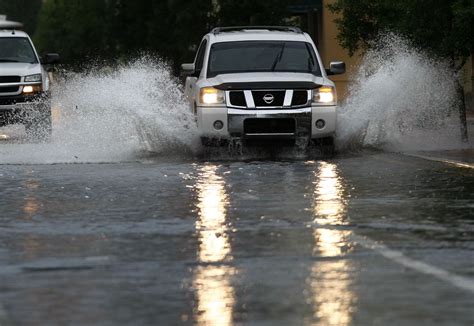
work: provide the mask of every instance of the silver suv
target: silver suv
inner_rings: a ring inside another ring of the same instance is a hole
[[[21,27],[21,24],[0,19],[0,127],[11,124],[23,124],[30,139],[34,141],[43,141],[49,139],[52,127],[51,118],[51,106],[49,96],[49,81],[48,74],[42,64],[51,64],[57,62],[60,57],[56,54],[47,54],[44,58],[39,57],[31,40],[27,34],[15,29]]]
[[[238,142],[254,139],[290,139],[304,145],[315,141],[334,151],[334,137],[336,129],[336,95],[335,84],[326,76],[345,73],[345,64],[341,62],[331,62],[329,70],[325,70],[318,52],[314,43],[309,35],[294,27],[229,27],[215,28],[203,38],[197,53],[194,63],[181,65],[183,73],[186,77],[185,93],[189,101],[190,109],[195,113],[203,145],[220,144],[230,141]]]

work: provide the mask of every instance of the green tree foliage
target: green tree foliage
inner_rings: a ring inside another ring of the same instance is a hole
[[[410,40],[417,47],[437,57],[449,60],[454,70],[459,71],[464,65],[468,56],[474,52],[474,35],[473,31],[474,9],[474,0],[400,0],[396,1],[388,0],[337,0],[328,8],[342,17],[335,21],[340,29],[339,40],[341,45],[350,51],[351,56],[357,49],[365,49],[375,44],[374,41],[380,33],[389,31],[402,35]],[[467,141],[467,131],[466,112],[463,88],[458,80],[459,112],[461,124],[461,131],[463,140]]]
[[[40,13],[39,25],[35,40],[41,50],[55,51],[60,53],[64,62],[76,65],[87,62],[86,58],[107,59],[127,59],[134,55],[145,52],[157,55],[161,58],[173,63],[176,69],[181,62],[192,60],[196,49],[203,35],[215,26],[246,25],[267,25],[282,24],[289,15],[288,4],[297,0],[268,0],[264,1],[244,0],[89,0],[46,0]]]
[[[154,49],[163,57],[171,60],[174,64],[175,70],[183,62],[192,60],[203,35],[213,26],[215,19],[213,15],[214,8],[212,0],[170,0],[154,2],[153,9],[153,17],[149,25],[149,33],[147,41],[151,49]]]
[[[7,15],[9,20],[18,21],[23,23],[25,31],[30,34],[33,34],[36,28],[38,14],[41,8],[42,0],[0,0],[0,14]]]
[[[58,52],[71,63],[81,63],[89,56],[94,56],[107,57],[112,54],[107,36],[108,32],[109,20],[107,13],[107,1],[85,0],[76,1],[66,0],[49,0],[44,3],[40,14],[37,32],[35,36],[35,40],[41,51]]]
[[[192,57],[194,48],[192,45],[198,44],[202,36],[210,27],[213,9],[212,0],[171,0],[163,1],[141,0],[47,0],[41,11],[36,41],[42,50],[55,51],[60,53],[66,62],[76,65],[87,62],[87,58],[106,59],[115,59],[126,58],[144,52],[158,55],[163,59],[178,63],[182,60]]]
[[[368,48],[381,32],[390,31],[404,36],[411,40],[414,45],[439,57],[451,59],[453,63],[457,61],[463,63],[473,50],[474,38],[473,30],[474,2],[470,0],[400,0],[396,1],[388,0],[338,0],[329,7],[331,11],[341,14],[341,18],[336,20],[340,31],[339,38],[340,44],[352,54],[357,50]]]
[[[237,26],[260,25],[281,25],[289,15],[288,8],[290,1],[286,0],[267,0],[263,1],[247,0],[241,0],[237,1],[233,0],[220,0],[218,7],[218,23],[223,26]]]

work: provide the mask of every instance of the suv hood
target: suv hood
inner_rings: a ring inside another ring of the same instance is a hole
[[[42,73],[41,69],[41,65],[38,63],[33,64],[27,63],[6,63],[0,62],[0,75],[5,76],[24,76]]]
[[[264,84],[265,82],[274,83],[282,83],[286,82],[295,83],[312,83],[320,85],[332,85],[333,83],[327,79],[306,73],[293,73],[271,72],[265,72],[263,73],[248,73],[226,74],[219,75],[213,78],[207,79],[204,86],[215,86],[223,84],[246,83],[260,83]]]

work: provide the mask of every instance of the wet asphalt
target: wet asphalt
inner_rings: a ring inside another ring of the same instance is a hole
[[[392,153],[362,152],[342,155],[332,159],[235,161],[152,159],[127,163],[101,164],[0,165],[0,325],[318,325],[322,326],[375,325],[474,325],[474,170]]]

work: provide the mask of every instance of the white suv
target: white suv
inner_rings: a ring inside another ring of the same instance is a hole
[[[21,24],[0,19],[0,127],[11,124],[23,124],[30,139],[36,141],[47,140],[51,133],[51,106],[49,96],[49,80],[48,75],[42,64],[51,64],[57,62],[60,57],[56,54],[48,54],[41,59],[38,55],[29,36],[24,32],[16,30]]]
[[[325,70],[314,43],[309,35],[294,27],[228,27],[216,28],[204,36],[193,64],[182,64],[182,71],[186,76],[185,93],[189,101],[191,110],[195,113],[204,145],[219,144],[231,140],[232,142],[253,139],[292,139],[305,145],[314,140],[334,151],[334,137],[336,129],[336,93],[334,83],[326,76],[345,73],[345,64],[341,62],[331,62],[329,70]]]

